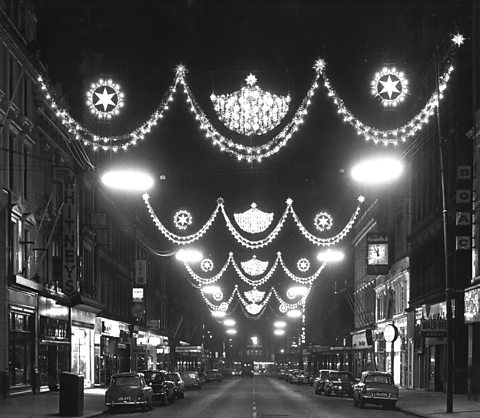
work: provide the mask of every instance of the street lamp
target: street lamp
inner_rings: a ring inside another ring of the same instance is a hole
[[[377,185],[390,182],[398,178],[403,173],[403,165],[399,159],[392,157],[376,157],[368,159],[357,164],[351,169],[351,175],[354,180],[361,183],[366,183],[372,185]]]
[[[203,259],[203,256],[201,252],[197,250],[193,249],[184,249],[182,248],[176,252],[176,259],[180,261],[182,261],[186,263],[193,262],[197,262]]]
[[[131,169],[119,169],[106,172],[101,176],[102,183],[108,187],[119,190],[138,192],[144,192],[150,189],[154,184],[153,178],[148,174],[139,170]]]
[[[327,249],[327,250],[319,252],[317,255],[317,259],[322,262],[338,262],[343,260],[344,258],[344,253],[341,251],[337,250]]]
[[[231,319],[225,319],[223,322],[224,325],[228,327],[231,327],[235,325],[236,324],[235,320]]]

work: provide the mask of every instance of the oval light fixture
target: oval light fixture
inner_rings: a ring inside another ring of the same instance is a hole
[[[354,166],[351,171],[351,175],[354,180],[358,182],[373,185],[378,185],[383,183],[387,183],[396,179],[403,173],[403,165],[400,159],[392,157],[376,157],[361,162]]]
[[[124,170],[115,170],[106,172],[100,177],[103,184],[110,188],[126,191],[138,191],[143,192],[149,190],[154,184],[153,178],[148,174],[139,170],[128,169]]]

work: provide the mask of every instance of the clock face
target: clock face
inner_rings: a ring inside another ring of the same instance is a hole
[[[367,264],[372,265],[388,265],[388,243],[373,243],[368,245]]]

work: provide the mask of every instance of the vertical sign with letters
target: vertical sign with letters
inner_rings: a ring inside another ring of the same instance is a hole
[[[77,210],[76,176],[70,169],[61,167],[55,170],[55,177],[63,185],[62,192],[62,198],[63,206],[62,213],[63,217],[62,254],[62,258],[63,292],[70,297],[77,293],[77,242],[78,238],[77,229],[78,227]]]

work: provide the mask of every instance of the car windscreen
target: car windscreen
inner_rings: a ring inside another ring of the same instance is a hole
[[[370,382],[370,383],[374,382],[379,383],[393,384],[391,376],[387,375],[370,375],[365,377],[365,382]]]
[[[337,378],[343,381],[353,381],[353,375],[352,375],[349,373],[339,373]]]
[[[139,377],[131,376],[120,376],[112,379],[111,387],[126,386],[139,386],[140,382],[140,381]]]

